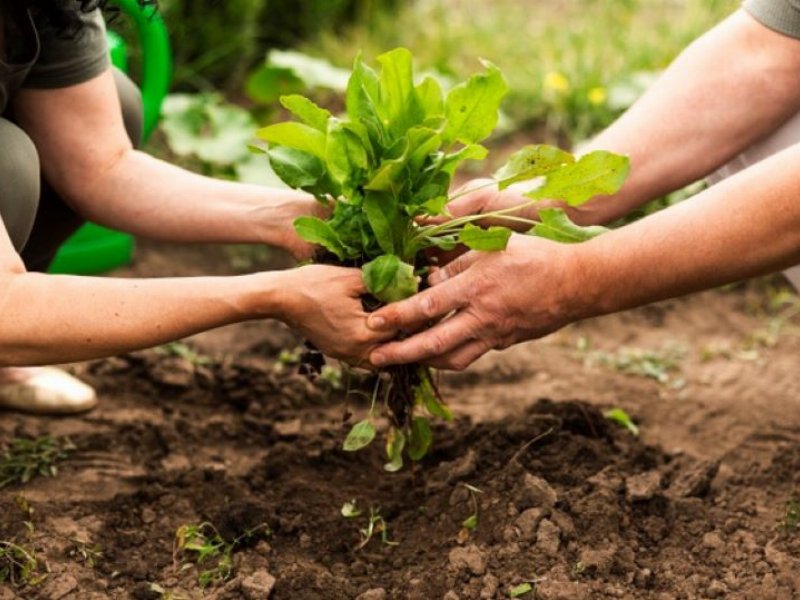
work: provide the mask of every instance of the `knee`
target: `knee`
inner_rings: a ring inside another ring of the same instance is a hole
[[[16,250],[21,251],[27,241],[33,226],[38,206],[40,194],[40,170],[38,153],[32,141],[24,131],[9,121],[0,118],[0,216]]]
[[[120,99],[123,119],[127,133],[134,147],[138,147],[142,144],[144,120],[144,111],[141,93],[138,87],[121,71],[115,68],[113,72],[118,94]]]

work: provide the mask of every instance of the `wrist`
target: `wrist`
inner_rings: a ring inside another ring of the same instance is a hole
[[[261,272],[239,276],[242,286],[235,301],[238,310],[248,319],[271,318],[286,320],[287,309],[290,305],[286,292],[288,286],[283,283],[286,276],[284,270],[274,272]]]
[[[320,207],[319,203],[312,197],[304,193],[282,190],[275,193],[273,198],[261,206],[258,220],[259,226],[258,238],[261,243],[291,250],[297,245],[297,238],[293,224],[298,217],[305,215],[315,215]]]
[[[604,292],[603,284],[609,276],[604,272],[607,263],[599,259],[594,249],[596,245],[591,240],[586,242],[564,246],[565,255],[559,262],[559,270],[563,275],[560,288],[561,306],[567,321],[572,322],[612,312],[613,308],[607,306],[607,296]]]

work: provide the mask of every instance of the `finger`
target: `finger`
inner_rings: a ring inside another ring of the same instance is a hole
[[[458,197],[446,205],[447,212],[454,217],[458,217],[481,213],[497,192],[496,186],[486,187],[491,185],[494,181],[490,179],[477,179],[469,182],[457,190],[453,195]]]
[[[401,341],[392,342],[379,347],[371,353],[370,359],[374,366],[383,366],[391,364],[400,364],[423,361],[445,354],[474,339],[475,324],[472,316],[465,313],[458,313],[454,317],[442,321],[433,327]]]
[[[427,365],[437,369],[461,371],[465,369],[484,354],[493,348],[492,344],[486,340],[482,339],[472,340],[452,351],[439,357],[434,358],[426,362]]]
[[[388,305],[371,314],[366,324],[372,329],[380,331],[410,328],[419,323],[425,322],[445,315],[465,305],[468,301],[467,295],[463,293],[462,286],[457,280],[451,280],[448,285],[443,285],[426,290],[405,300]]]
[[[479,260],[483,255],[475,251],[470,251],[459,256],[442,267],[437,269],[428,276],[428,283],[432,286],[436,286],[441,284],[446,281],[451,279],[465,271]]]

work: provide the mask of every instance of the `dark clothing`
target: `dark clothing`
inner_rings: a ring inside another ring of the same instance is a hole
[[[794,38],[800,39],[800,0],[745,0],[744,7],[754,18],[769,28]]]
[[[59,88],[86,82],[101,73],[109,67],[108,50],[104,22],[98,9],[82,16],[85,25],[76,39],[63,39],[49,24],[38,22],[28,9],[22,8],[17,1],[3,1],[0,5],[0,25],[3,29],[0,48],[0,115],[4,114],[16,92],[23,87],[34,88]]]

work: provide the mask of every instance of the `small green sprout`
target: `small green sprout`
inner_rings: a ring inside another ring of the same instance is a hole
[[[81,562],[90,569],[94,568],[102,558],[102,552],[100,546],[96,544],[93,545],[79,538],[72,539],[72,546],[68,552],[69,556]]]
[[[786,502],[786,512],[779,525],[779,529],[786,534],[793,534],[800,530],[800,503],[797,499],[793,498]]]
[[[638,436],[640,432],[639,428],[635,423],[627,412],[621,408],[617,407],[603,413],[605,417],[612,421],[613,421],[626,429],[635,436]]]
[[[155,348],[157,352],[181,358],[193,365],[198,366],[206,365],[212,363],[211,358],[194,350],[185,343],[178,341],[173,341]]]
[[[36,557],[34,550],[26,547],[14,541],[0,540],[0,583],[8,583],[15,588],[21,588],[25,586],[33,586],[37,585],[46,579],[49,570],[45,564],[45,573],[40,573],[40,564]]]
[[[477,528],[479,520],[479,506],[477,498],[477,494],[484,493],[480,489],[467,483],[463,483],[464,487],[468,490],[469,493],[472,512],[462,523],[463,528],[468,531],[473,531]]]
[[[173,552],[173,557],[175,564],[181,563],[181,571],[192,567],[192,562],[199,567],[209,561],[212,567],[199,572],[198,583],[204,588],[212,584],[227,581],[233,574],[233,552],[243,540],[250,539],[260,531],[268,536],[269,530],[266,523],[248,531],[231,542],[224,540],[213,525],[207,521],[198,525],[190,524],[179,527],[176,533]]]
[[[533,586],[530,582],[525,582],[514,587],[508,592],[509,598],[517,598],[529,593],[533,591]]]
[[[340,511],[343,517],[348,518],[354,518],[359,516],[362,514],[362,510],[357,507],[357,502],[354,498],[353,500],[344,503]]]
[[[380,508],[370,508],[370,514],[368,518],[367,526],[359,530],[361,540],[356,549],[363,549],[373,538],[375,534],[380,534],[381,543],[387,545],[397,545],[400,543],[389,539],[388,525],[385,520],[380,514]]]
[[[57,475],[58,470],[57,463],[66,459],[75,448],[68,438],[58,439],[46,436],[34,439],[26,438],[13,438],[0,459],[0,489],[13,484],[23,484],[28,482],[36,476],[53,477]]]

